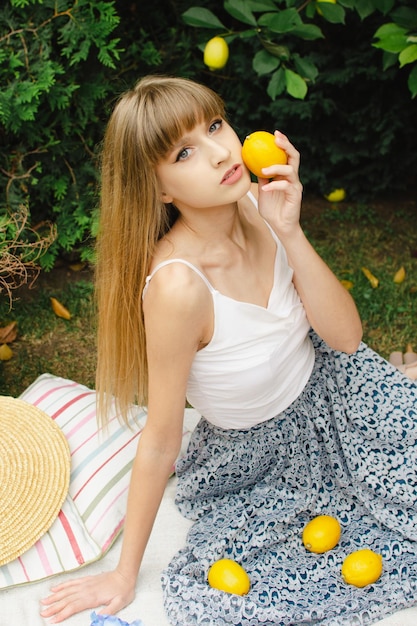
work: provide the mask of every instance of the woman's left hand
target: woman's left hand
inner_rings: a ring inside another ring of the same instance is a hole
[[[271,226],[281,236],[289,235],[299,228],[299,224],[302,193],[302,186],[298,175],[300,159],[299,153],[284,134],[276,130],[274,134],[276,145],[287,153],[288,160],[286,165],[273,165],[262,170],[266,178],[258,178],[258,201],[259,213]]]

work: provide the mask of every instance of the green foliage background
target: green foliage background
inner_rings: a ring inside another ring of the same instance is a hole
[[[414,188],[417,159],[416,95],[417,91],[417,11],[414,0],[339,0],[337,5],[297,0],[160,0],[156,3],[118,0],[7,0],[0,10],[0,217],[26,205],[30,214],[28,241],[50,221],[57,226],[57,239],[40,260],[44,268],[52,267],[58,255],[90,258],[94,238],[99,149],[104,127],[116,97],[146,73],[167,73],[199,79],[221,93],[227,102],[229,117],[242,139],[250,130],[278,128],[286,132],[302,154],[301,176],[307,193],[325,193],[338,186],[347,188],[350,199],[365,201],[378,195]],[[231,50],[226,68],[212,73],[203,63],[202,50],[206,41],[215,35],[225,36]],[[204,11],[208,22],[195,20]]]

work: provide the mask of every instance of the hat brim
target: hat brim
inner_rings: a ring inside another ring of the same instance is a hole
[[[22,400],[0,395],[0,566],[14,560],[36,543],[50,527],[56,518],[68,493],[71,461],[68,443],[63,433],[50,416],[36,407]]]

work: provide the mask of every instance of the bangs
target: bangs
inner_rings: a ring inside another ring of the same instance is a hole
[[[159,78],[138,83],[137,91],[142,91],[142,100],[138,117],[142,120],[142,126],[138,130],[141,153],[146,154],[151,164],[155,165],[171,151],[175,143],[186,133],[202,122],[210,122],[216,117],[225,118],[225,109],[223,101],[217,94],[205,86],[181,78],[163,79]]]

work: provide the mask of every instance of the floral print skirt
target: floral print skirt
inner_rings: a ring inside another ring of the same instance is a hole
[[[287,410],[270,420],[246,430],[225,430],[211,425],[203,417],[193,434],[186,457],[177,466],[178,483],[177,504],[183,515],[196,521],[190,529],[185,547],[177,553],[162,576],[165,607],[172,626],[255,626],[306,625],[347,626],[371,624],[394,612],[417,603],[417,386],[363,343],[353,356],[333,351],[313,334],[316,353],[315,367],[306,388]],[[376,583],[360,588],[346,584],[341,577],[341,566],[348,553],[367,547],[383,556],[383,574]],[[250,575],[251,587],[246,596],[231,595],[209,587],[206,575],[211,564],[219,558],[230,558],[240,563]],[[341,539],[334,549],[323,554],[309,553],[302,544],[301,536],[305,523],[320,513],[337,517],[342,527]]]

